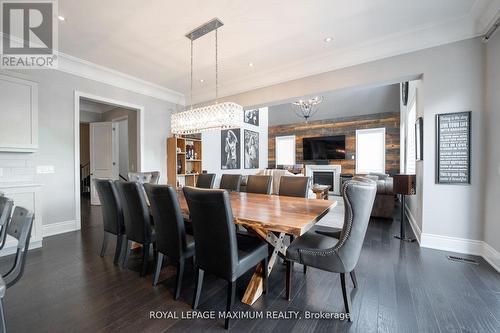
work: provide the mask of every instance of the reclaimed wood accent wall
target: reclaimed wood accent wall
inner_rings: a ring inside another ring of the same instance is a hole
[[[313,137],[342,135],[346,136],[346,160],[330,160],[329,164],[342,165],[342,173],[350,173],[355,174],[355,165],[356,143],[356,130],[385,127],[386,131],[386,173],[393,175],[399,173],[400,157],[400,112],[391,112],[333,119],[325,120],[311,121],[308,123],[299,123],[273,126],[269,127],[268,136],[268,167],[273,168],[276,166],[275,161],[275,137],[280,136],[296,135],[296,163],[314,164],[314,161],[303,161],[303,154],[302,139],[305,137]]]

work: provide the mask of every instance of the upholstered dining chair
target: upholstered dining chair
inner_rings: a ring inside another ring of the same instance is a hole
[[[110,236],[111,237],[116,237],[116,245],[114,257],[114,263],[118,265],[121,256],[124,252],[124,248],[125,242],[122,240],[126,237],[125,233],[125,229],[123,211],[120,198],[117,190],[114,181],[107,179],[96,179],[95,183],[101,205],[103,221],[103,227],[104,231],[103,236],[103,240],[100,255],[102,258],[105,254]]]
[[[271,192],[272,178],[271,176],[259,175],[249,175],[247,179],[247,181],[246,192],[251,193],[266,194],[270,194]]]
[[[223,174],[221,177],[220,185],[219,187],[220,189],[224,189],[228,191],[233,191],[238,192],[240,191],[240,187],[241,181],[242,176],[238,174]]]
[[[145,184],[146,183],[157,184],[159,180],[160,175],[160,171],[154,171],[150,172],[129,172],[128,175],[128,180],[132,182],[137,182]]]
[[[144,186],[150,202],[154,221],[155,221],[156,241],[156,266],[153,278],[153,286],[158,283],[159,278],[165,255],[167,258],[167,264],[175,264],[177,267],[177,273],[174,299],[178,299],[180,295],[183,275],[186,260],[192,257],[194,253],[194,240],[192,236],[186,234],[184,222],[176,190],[172,186],[145,184]]]
[[[123,210],[125,228],[126,240],[125,250],[122,263],[123,267],[127,266],[133,241],[142,244],[143,251],[142,268],[139,276],[145,276],[147,272],[150,248],[151,246],[155,247],[155,231],[152,225],[152,220],[144,192],[143,185],[137,182],[130,182],[114,181],[118,190]]]
[[[257,238],[252,236],[236,234],[236,230],[228,192],[224,190],[214,189],[214,190],[183,187],[184,193],[192,219],[195,243],[195,262],[196,278],[194,298],[192,308],[196,310],[198,305],[202,288],[204,273],[210,273],[229,282],[228,283],[226,311],[230,312],[235,300],[236,280],[259,263],[264,266],[264,293],[267,285],[267,269],[268,245]],[[229,316],[225,321],[225,328],[229,329]]]
[[[7,233],[8,223],[10,219],[14,203],[13,204],[13,200],[3,196],[0,196],[0,250],[4,247],[6,239]]]
[[[281,176],[280,180],[279,191],[279,196],[284,196],[301,197],[306,198],[308,193],[309,183],[309,177],[299,176]]]
[[[296,262],[330,272],[340,273],[340,277],[345,310],[349,315],[348,321],[352,321],[351,306],[351,298],[347,291],[345,274],[353,272],[357,264],[360,255],[376,193],[376,182],[365,178],[354,178],[344,183],[342,190],[345,212],[344,225],[338,238],[313,229],[294,240],[287,249],[286,253],[287,267],[286,290],[286,298],[290,301],[291,294],[292,262]],[[350,274],[353,279],[354,287],[358,287],[354,275]]]
[[[198,175],[198,178],[196,183],[196,187],[201,188],[206,188],[210,189],[214,187],[215,179],[216,175],[212,173],[204,173],[206,174],[202,174]]]
[[[32,212],[25,208],[17,206],[15,208],[7,228],[7,234],[17,239],[18,243],[15,256],[14,263],[10,270],[2,277],[5,283],[8,288],[15,284],[22,277],[24,270],[29,247],[32,226],[34,218],[34,214]]]

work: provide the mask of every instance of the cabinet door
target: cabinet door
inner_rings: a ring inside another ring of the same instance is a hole
[[[38,91],[36,82],[20,79],[0,74],[0,151],[27,152],[34,152],[38,147]]]

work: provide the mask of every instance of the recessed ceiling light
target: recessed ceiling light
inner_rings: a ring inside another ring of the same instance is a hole
[[[249,62],[248,65],[249,67],[253,67],[254,65],[254,63],[253,62]]]
[[[63,21],[65,21],[65,17],[60,15],[57,16],[58,20]]]
[[[200,83],[203,83],[204,81],[204,79],[200,79]]]
[[[326,37],[324,40],[324,42],[329,43],[332,41],[332,37]]]

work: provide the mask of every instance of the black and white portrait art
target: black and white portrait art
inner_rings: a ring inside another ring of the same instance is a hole
[[[259,134],[260,133],[248,130],[244,130],[244,165],[245,169],[255,169],[259,168]]]
[[[241,139],[240,133],[240,129],[231,129],[227,130],[221,130],[221,169],[240,169],[240,153],[241,155],[240,146]]]
[[[252,125],[259,126],[259,109],[254,109],[252,110],[245,110],[244,113],[244,122]]]

